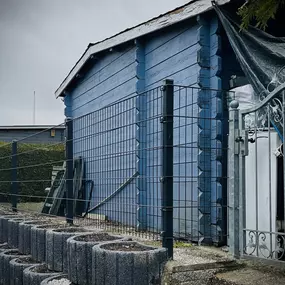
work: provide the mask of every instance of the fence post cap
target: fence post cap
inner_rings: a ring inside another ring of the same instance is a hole
[[[236,100],[234,100],[230,102],[230,108],[235,109],[237,109],[239,106],[239,102]]]
[[[72,117],[66,117],[65,119],[65,123],[72,121]]]
[[[163,79],[163,84],[166,85],[173,85],[174,84],[174,80],[170,79],[165,79],[164,81]]]

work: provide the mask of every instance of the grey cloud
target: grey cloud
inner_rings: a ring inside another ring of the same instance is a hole
[[[64,107],[61,100],[55,100],[54,92],[86,48],[89,42],[96,42],[162,13],[188,2],[187,0],[146,0],[142,1],[132,0],[108,0],[102,1],[86,0],[0,0],[0,96],[1,100],[0,125],[15,124],[32,124],[33,91],[36,90],[37,119],[36,124],[58,124],[64,120],[63,111]]]

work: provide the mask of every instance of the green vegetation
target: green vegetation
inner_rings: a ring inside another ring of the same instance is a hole
[[[19,201],[24,202],[32,202],[43,201],[42,195],[46,197],[45,188],[50,186],[53,166],[61,166],[65,157],[64,150],[64,145],[62,144],[55,145],[29,144],[18,143],[18,151],[17,160],[18,171],[17,171],[19,187]],[[11,166],[11,144],[0,142],[0,201],[5,202],[10,200],[10,196],[2,194],[5,193],[9,194],[11,191],[11,179],[12,175]],[[31,197],[33,196],[39,196],[37,197]]]
[[[249,25],[256,22],[256,26],[264,30],[266,29],[268,21],[271,19],[274,19],[276,14],[278,10],[285,2],[285,0],[247,0],[246,3],[239,8],[238,13],[241,16],[242,20],[241,28],[244,29],[248,28]]]
[[[176,241],[174,244],[174,248],[189,248],[193,246],[191,243],[184,242],[180,241]]]
[[[39,212],[40,212],[43,206],[43,203],[41,202],[34,202],[30,203],[18,203],[17,205],[17,209],[20,211]],[[6,209],[10,209],[11,208],[11,204],[9,203],[0,203],[0,207],[1,206]]]

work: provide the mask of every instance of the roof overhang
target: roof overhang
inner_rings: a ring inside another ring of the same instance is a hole
[[[11,126],[0,126],[0,130],[7,130],[5,131],[12,130],[41,130],[58,129],[65,129],[65,126],[63,125],[56,126],[48,125],[13,125]]]
[[[185,5],[175,9],[146,22],[132,28],[126,30],[120,33],[95,44],[90,44],[76,64],[55,92],[56,99],[61,96],[65,96],[64,92],[69,83],[78,76],[79,72],[86,62],[95,54],[102,51],[107,50],[113,47],[138,38],[161,29],[190,18],[210,10],[213,9],[212,0],[193,0]],[[232,0],[216,0],[216,5],[223,5],[230,2]]]

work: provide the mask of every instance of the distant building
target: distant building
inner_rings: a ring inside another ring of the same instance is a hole
[[[10,142],[14,140],[20,140],[24,139],[24,143],[48,143],[63,142],[65,137],[64,133],[65,129],[65,126],[60,126],[38,125],[16,125],[12,126],[0,126],[0,142]]]

